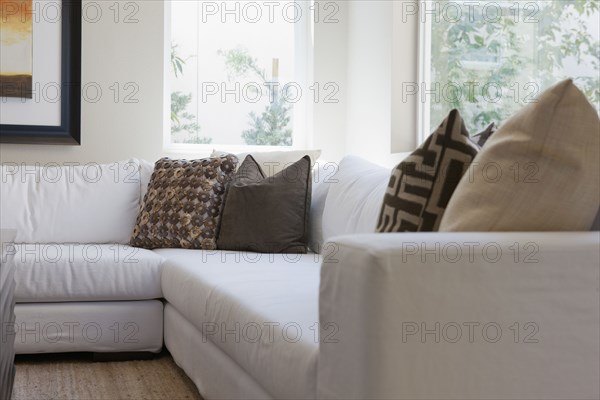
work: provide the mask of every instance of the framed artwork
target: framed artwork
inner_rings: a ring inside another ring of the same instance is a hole
[[[81,141],[80,127],[81,99],[81,0],[0,0],[0,100],[0,143],[57,144],[79,145]]]

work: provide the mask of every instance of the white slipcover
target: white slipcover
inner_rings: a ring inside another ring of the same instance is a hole
[[[0,166],[0,219],[3,228],[17,229],[16,243],[128,243],[132,233],[139,207],[140,191],[140,168],[139,161],[134,159],[110,164],[80,164],[29,166],[22,164],[10,163]]]
[[[184,371],[195,384],[204,398],[229,400],[240,399],[251,399],[255,400],[272,398],[255,380],[230,357],[209,340],[171,305],[166,303],[164,313],[164,336],[165,344],[175,361]]]
[[[106,245],[88,244],[84,245],[28,244],[20,244],[10,248],[11,253],[14,253],[15,273],[15,300],[20,303],[25,302],[97,301],[134,300],[156,299],[162,297],[161,282],[161,271],[162,257],[149,250],[120,245]]]
[[[283,151],[256,151],[236,153],[240,165],[248,155],[252,155],[255,160],[261,167],[264,173],[268,176],[273,176],[299,160],[306,155],[310,157],[313,164],[320,158],[321,150],[285,150]],[[217,150],[213,150],[210,157],[218,157],[232,152]]]
[[[599,293],[600,271],[600,233],[596,232],[510,233],[412,233],[355,235],[335,238],[334,242],[339,249],[335,262],[324,261],[321,274],[320,301],[320,321],[335,323],[339,329],[336,343],[323,341],[320,346],[317,398],[328,399],[597,399],[600,395],[600,310]]]
[[[391,173],[389,169],[374,164],[355,156],[348,156],[341,160],[337,173],[330,178],[335,181],[329,184],[328,191],[322,218],[322,230],[324,242],[333,237],[346,234],[374,232],[386,189]]]
[[[136,352],[140,351],[159,352],[163,344],[163,303],[157,299],[146,301],[133,301],[41,303],[16,304],[15,309],[16,320],[15,325],[15,350],[17,354],[75,352]]]
[[[314,254],[300,255],[296,254],[282,255],[247,253],[228,251],[211,251],[168,249],[155,250],[166,259],[163,269],[163,292],[166,299],[184,317],[247,372],[274,398],[290,398],[297,399],[314,398],[316,387],[316,371],[318,348],[317,334],[319,273],[321,258]]]

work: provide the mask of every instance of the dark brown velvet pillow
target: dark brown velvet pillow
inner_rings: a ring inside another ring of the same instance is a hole
[[[216,239],[225,196],[228,185],[234,175],[238,161],[236,156],[230,154],[219,157],[188,161],[164,158],[157,161],[130,241],[131,246],[146,248],[186,248],[212,250],[216,249]]]
[[[599,209],[592,226],[590,230],[593,231],[600,231],[600,209]]]
[[[231,182],[223,212],[218,242],[218,249],[270,253],[306,253],[308,241],[308,221],[311,197],[311,162],[308,155],[271,177],[267,177],[253,157],[248,155]]]
[[[475,135],[472,136],[471,139],[474,142],[480,147],[483,147],[486,142],[491,136],[493,134],[497,131],[497,127],[495,123],[491,123],[491,124],[487,126],[484,130]]]

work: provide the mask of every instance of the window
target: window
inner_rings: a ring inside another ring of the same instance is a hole
[[[474,134],[492,122],[500,123],[524,105],[533,101],[540,92],[562,79],[572,77],[594,105],[600,110],[600,16],[597,1],[574,0],[514,1],[426,1],[420,3],[421,41],[423,47],[420,96],[420,121],[422,135],[428,135],[431,129],[438,125],[452,108],[458,108],[465,119],[468,131]]]
[[[310,29],[309,2],[288,0],[273,2],[258,2],[246,0],[226,1],[175,0],[170,2],[170,40],[169,87],[171,109],[170,128],[164,142],[168,148],[201,148],[223,146],[229,149],[239,149],[251,146],[278,147],[305,147],[308,128],[304,94],[309,73],[308,63]]]

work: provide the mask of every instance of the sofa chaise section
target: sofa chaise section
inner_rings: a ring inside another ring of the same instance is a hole
[[[321,256],[314,254],[262,254],[241,252],[162,249],[155,251],[166,259],[163,268],[163,292],[167,303],[166,344],[176,360],[205,393],[214,393],[221,397],[238,397],[241,393],[219,391],[207,376],[197,373],[203,370],[201,356],[196,361],[202,365],[186,365],[189,358],[179,344],[180,340],[195,341],[197,345],[187,349],[188,353],[201,350],[195,347],[210,348],[209,353],[217,349],[222,353],[217,362],[225,366],[232,364],[240,367],[246,372],[247,390],[262,398],[261,391],[267,394],[266,398],[316,398],[316,373],[318,354],[318,297]],[[230,366],[219,373],[236,379],[239,370]]]

